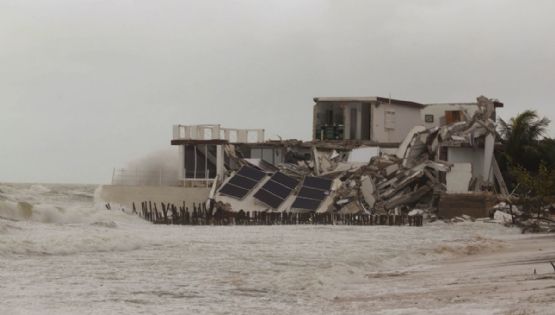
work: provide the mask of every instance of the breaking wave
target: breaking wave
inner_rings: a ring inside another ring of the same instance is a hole
[[[16,202],[10,201],[0,201],[0,217],[7,220],[18,221],[23,220],[46,223],[74,223],[83,221],[82,213],[75,211],[67,211],[63,207],[47,204],[38,204],[34,205],[25,201]]]
[[[136,218],[114,212],[105,211],[104,205],[94,205],[94,195],[96,186],[90,185],[66,185],[16,184],[4,184],[0,186],[0,219],[15,221],[28,221],[42,223],[67,224],[78,223],[93,223],[99,220],[102,221],[126,220],[137,221]]]
[[[147,223],[137,217],[118,211],[109,211],[101,206],[94,206],[93,199],[95,186],[89,185],[54,185],[2,184],[0,188],[0,250],[0,256],[28,254],[35,255],[64,255],[82,252],[99,251],[119,251],[134,250],[145,244],[145,240],[135,230],[144,228]],[[120,225],[127,228],[120,230]]]
[[[137,217],[118,210],[108,210],[102,205],[94,205],[95,185],[0,184],[0,255],[66,255],[85,252],[106,251],[127,251],[150,246],[180,246],[199,236],[189,234],[198,229],[193,227],[179,227],[155,226]],[[229,234],[229,227],[204,227],[203,233],[215,233],[208,242],[212,244],[225,244],[231,248],[235,246],[259,246],[260,239],[271,237],[267,246],[274,247],[280,245],[269,242],[274,240],[273,235],[279,239],[285,234],[297,235],[300,240],[311,239],[313,234],[329,237],[341,244],[349,243],[354,261],[361,261],[366,253],[357,251],[361,249],[372,251],[371,260],[365,260],[365,268],[383,272],[390,267],[405,266],[409,262],[413,265],[423,262],[463,255],[470,255],[499,249],[504,244],[494,240],[497,235],[508,234],[507,229],[499,225],[490,224],[486,227],[478,223],[462,223],[448,227],[445,223],[437,222],[421,228],[403,228],[383,227],[361,228],[337,226],[316,227],[286,226],[247,228],[238,228]],[[363,273],[371,277],[383,277],[382,273],[374,274],[353,263],[341,266],[342,270],[358,274]],[[272,261],[277,266],[296,268],[299,261],[294,259],[296,254],[287,260],[277,257]],[[235,234],[249,238],[233,240]],[[327,268],[325,263],[320,267]]]

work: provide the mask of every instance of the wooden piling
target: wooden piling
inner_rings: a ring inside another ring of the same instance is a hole
[[[413,216],[389,214],[379,214],[381,215],[362,213],[357,214],[323,213],[300,213],[288,211],[281,212],[251,211],[246,212],[242,210],[234,214],[227,213],[220,210],[213,210],[204,203],[192,203],[191,210],[185,202],[181,205],[177,206],[176,204],[163,202],[160,203],[161,211],[158,211],[158,206],[156,202],[148,201],[141,201],[139,211],[135,202],[132,203],[133,209],[133,213],[146,220],[156,224],[191,225],[296,225],[300,224],[323,225],[353,225],[366,226],[379,225],[400,226],[404,225],[413,226],[423,226],[423,217],[420,215]]]

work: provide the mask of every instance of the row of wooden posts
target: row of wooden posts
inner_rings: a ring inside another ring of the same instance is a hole
[[[206,203],[193,203],[191,209],[184,203],[179,207],[170,203],[163,203],[159,204],[148,201],[140,203],[140,208],[139,210],[133,202],[133,212],[143,218],[156,224],[197,225],[289,225],[304,224],[363,225],[398,225],[423,226],[423,217],[420,215],[411,216],[405,215],[390,215],[384,214],[380,215],[360,214],[318,213],[272,212],[260,212],[256,211],[250,212],[241,210],[235,213],[224,211],[220,209],[213,211],[206,208]]]

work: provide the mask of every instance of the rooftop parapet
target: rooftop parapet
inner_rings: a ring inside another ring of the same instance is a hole
[[[173,134],[172,145],[177,145],[196,142],[238,143],[264,143],[264,129],[247,129],[225,128],[222,127],[218,124],[204,125],[173,125]]]

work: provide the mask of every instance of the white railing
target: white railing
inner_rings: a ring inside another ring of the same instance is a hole
[[[112,185],[139,186],[179,186],[178,172],[161,169],[148,170],[134,169],[114,169],[112,177]]]
[[[232,143],[260,143],[264,142],[264,129],[246,129],[224,128],[219,125],[173,125],[173,140],[226,140]]]

